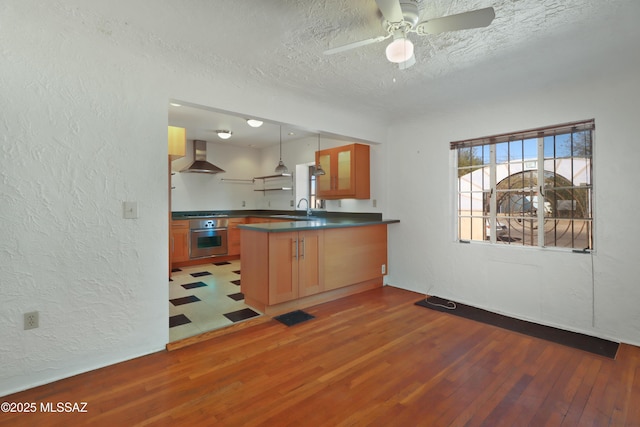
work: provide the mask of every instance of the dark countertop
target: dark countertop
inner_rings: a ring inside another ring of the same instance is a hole
[[[286,222],[277,222],[257,224],[239,224],[238,228],[242,229],[265,232],[282,232],[297,231],[321,229],[342,228],[364,226],[384,224],[399,223],[399,220],[364,220],[342,219],[314,218],[312,219],[303,219]]]
[[[349,227],[396,223],[400,220],[383,220],[381,213],[356,213],[313,211],[311,216],[306,216],[306,211],[266,210],[228,210],[226,211],[182,211],[172,212],[172,220],[182,220],[223,217],[262,217],[270,219],[291,219],[291,221],[272,222],[268,223],[239,224],[237,228],[266,232],[280,232]]]

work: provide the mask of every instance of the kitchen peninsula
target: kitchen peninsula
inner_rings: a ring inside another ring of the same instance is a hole
[[[378,213],[359,217],[297,217],[285,222],[272,222],[237,225],[241,232],[241,247],[242,275],[241,288],[246,304],[266,314],[272,315],[321,303],[382,286],[384,276],[387,272],[387,225],[399,220],[383,220]]]

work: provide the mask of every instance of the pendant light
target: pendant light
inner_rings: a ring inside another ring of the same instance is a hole
[[[275,173],[281,174],[285,174],[288,173],[288,169],[285,165],[282,160],[282,129],[280,125],[280,159],[278,164],[276,168],[275,169]]]
[[[325,171],[323,170],[319,160],[321,160],[319,158],[320,156],[318,154],[318,162],[315,166],[315,169],[313,173],[314,176],[320,176],[325,175]],[[320,152],[320,134],[318,134],[318,152]]]

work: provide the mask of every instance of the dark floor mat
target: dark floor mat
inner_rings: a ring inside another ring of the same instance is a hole
[[[232,283],[235,285],[240,286],[241,284],[241,280],[234,280],[232,281],[229,282]]]
[[[522,320],[506,316],[470,306],[433,296],[414,303],[417,305],[438,311],[452,314],[458,316],[538,338],[614,359],[620,344],[603,339]]]
[[[300,310],[295,311],[291,312],[281,315],[274,317],[274,319],[288,326],[292,326],[315,318],[315,317],[305,312]]]
[[[232,263],[225,261],[220,261],[222,262],[217,262],[213,263],[214,265],[219,266],[228,265]]]

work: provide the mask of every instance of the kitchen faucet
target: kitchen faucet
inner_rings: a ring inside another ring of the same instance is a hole
[[[311,214],[311,209],[309,203],[309,201],[305,198],[301,198],[297,205],[297,208],[299,208],[302,201],[305,201],[307,205],[307,216],[310,216]]]

